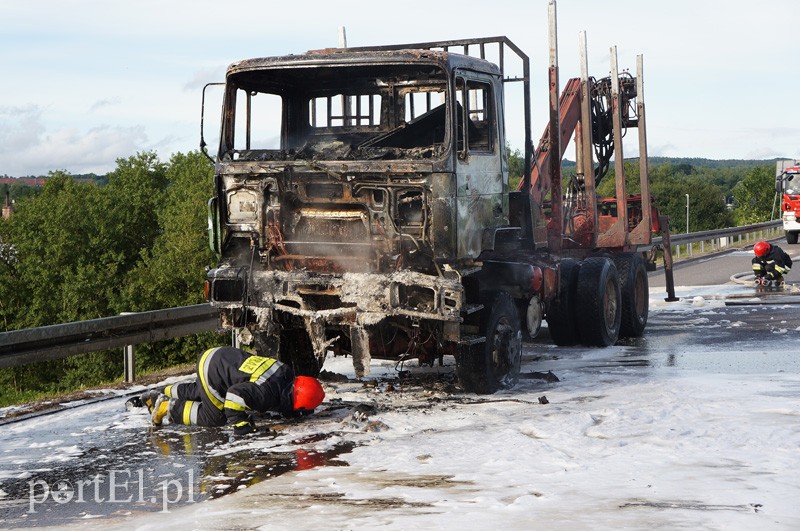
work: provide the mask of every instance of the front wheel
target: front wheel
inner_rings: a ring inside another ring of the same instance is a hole
[[[457,368],[457,374],[460,382],[465,391],[481,394],[491,394],[500,389],[509,389],[517,383],[520,371],[522,341],[519,315],[515,303],[507,293],[501,292],[486,306],[489,310],[482,319],[481,330],[485,338],[485,342],[462,347]]]
[[[798,241],[798,232],[788,232],[788,231],[784,234],[786,235],[786,239],[788,244],[796,244]]]

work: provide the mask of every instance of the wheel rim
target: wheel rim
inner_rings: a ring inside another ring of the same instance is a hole
[[[603,301],[603,316],[605,325],[608,330],[613,330],[616,321],[617,305],[618,303],[616,295],[616,290],[614,284],[609,280],[605,286]]]
[[[537,296],[533,296],[530,301],[525,314],[527,328],[529,336],[533,338],[537,336],[541,326],[542,320],[542,315],[541,304]]]

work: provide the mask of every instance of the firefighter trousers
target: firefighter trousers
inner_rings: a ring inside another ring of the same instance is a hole
[[[164,393],[170,398],[169,409],[171,422],[175,424],[206,426],[224,426],[227,420],[224,411],[216,407],[207,394],[199,381],[175,384],[166,387]]]

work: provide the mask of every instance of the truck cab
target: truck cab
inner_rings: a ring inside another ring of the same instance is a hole
[[[415,343],[423,346],[415,355],[428,363],[441,355],[439,345],[454,351],[462,335],[460,323],[469,298],[461,279],[475,269],[476,258],[493,249],[509,223],[509,186],[503,115],[503,89],[500,69],[489,61],[452,52],[414,49],[393,51],[336,49],[282,57],[244,60],[231,65],[227,72],[214,185],[215,193],[209,204],[211,244],[221,260],[208,274],[208,297],[213,305],[220,308],[225,326],[247,329],[257,348],[294,363],[299,372],[315,374],[327,352],[352,354],[358,375],[367,373],[370,355],[400,357]]]

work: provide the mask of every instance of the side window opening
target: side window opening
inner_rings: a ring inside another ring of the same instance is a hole
[[[457,77],[457,92],[456,96],[458,117],[458,150],[462,152],[465,140],[469,152],[494,152],[495,137],[493,124],[496,123],[492,101],[492,90],[490,84]],[[467,125],[466,131],[463,127],[463,123]]]
[[[261,92],[249,91],[239,88],[236,95],[236,117],[234,141],[234,147],[236,151],[264,150],[276,150],[281,148],[281,129],[282,99],[279,95]]]

